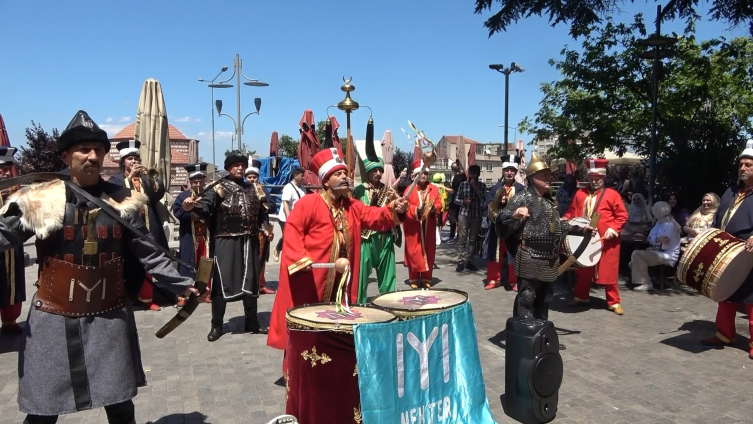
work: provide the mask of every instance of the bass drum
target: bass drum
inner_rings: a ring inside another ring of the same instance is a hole
[[[286,413],[294,416],[306,424],[324,424],[354,422],[354,411],[360,411],[360,396],[354,336],[354,326],[395,321],[397,316],[384,310],[366,306],[354,306],[350,308],[351,313],[339,314],[333,302],[298,306],[287,311],[286,318],[288,333],[288,344],[284,358],[288,372],[285,376],[287,389]]]
[[[590,241],[583,253],[576,258],[575,268],[583,268],[592,267],[598,264],[601,258],[602,252],[602,242],[598,233],[595,231]],[[563,244],[565,255],[565,259],[574,253],[579,246],[584,237],[579,235],[567,235]],[[569,225],[583,227],[590,225],[590,220],[583,217],[577,217],[569,220]]]
[[[745,251],[745,242],[723,231],[716,229],[710,229],[700,234],[694,238],[682,256],[677,269],[677,277],[679,281],[693,288],[705,296],[717,302],[725,301],[739,290],[753,269],[753,253]]]

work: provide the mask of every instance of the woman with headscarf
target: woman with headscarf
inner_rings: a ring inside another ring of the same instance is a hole
[[[672,193],[669,197],[667,202],[671,208],[671,214],[676,222],[681,226],[681,230],[686,225],[689,215],[687,209],[683,208],[680,203],[678,193]]]
[[[660,202],[654,204],[652,210],[656,223],[649,233],[648,240],[652,247],[644,250],[637,250],[633,252],[630,265],[632,272],[632,283],[638,286],[633,290],[645,291],[654,289],[648,271],[648,267],[663,265],[674,266],[679,258],[680,250],[680,227],[671,214],[671,208],[668,202]]]
[[[647,235],[651,228],[653,222],[653,218],[651,210],[648,206],[645,197],[639,193],[633,194],[628,210],[629,219],[622,231],[622,236],[630,236]]]
[[[684,233],[688,235],[688,242],[706,229],[711,228],[714,216],[720,204],[720,198],[714,193],[707,193],[703,196],[701,206],[693,212],[683,228]]]

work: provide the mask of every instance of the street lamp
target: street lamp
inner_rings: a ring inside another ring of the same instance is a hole
[[[648,192],[650,205],[653,205],[654,201],[656,150],[657,127],[658,111],[658,91],[661,66],[661,59],[673,56],[674,52],[669,49],[662,49],[662,47],[667,47],[675,44],[678,40],[674,37],[668,37],[660,35],[661,29],[662,9],[661,5],[657,5],[656,33],[648,38],[637,40],[637,44],[641,46],[654,47],[653,49],[641,53],[639,57],[653,60],[652,81],[652,123],[651,138],[649,154],[649,179]]]
[[[517,131],[518,127],[512,127],[510,128],[514,129],[514,142],[517,142]],[[501,125],[501,124],[497,126],[501,128],[504,127],[505,127],[505,125]]]
[[[513,63],[507,68],[500,64],[490,64],[489,67],[490,69],[495,70],[505,75],[505,109],[504,107],[505,120],[504,125],[505,129],[504,134],[504,154],[508,154],[508,114],[509,92],[509,74],[516,72],[524,72],[523,68],[515,62],[511,62]]]
[[[208,86],[210,87],[211,93],[211,98],[212,104],[210,105],[212,132],[212,178],[214,181],[216,174],[215,142],[215,125],[213,105],[215,103],[214,98],[213,90],[216,88],[229,88],[234,86],[230,84],[214,84],[215,80],[224,72],[228,70],[228,66],[223,66],[218,74],[214,78],[210,80],[201,78],[197,78],[199,82],[209,82]]]
[[[246,118],[252,114],[259,114],[261,103],[261,98],[255,98],[256,112],[251,112],[242,119],[241,118],[241,94],[240,90],[241,80],[240,81],[241,76],[246,80],[242,84],[255,87],[265,87],[270,85],[266,82],[262,82],[257,79],[248,78],[242,71],[242,61],[237,53],[234,62],[234,68],[233,75],[225,81],[221,81],[220,84],[224,84],[236,77],[236,105],[237,119],[233,119],[227,114],[220,114],[222,102],[217,103],[219,116],[228,116],[233,120],[238,142],[238,150],[242,150],[242,142],[243,124]]]

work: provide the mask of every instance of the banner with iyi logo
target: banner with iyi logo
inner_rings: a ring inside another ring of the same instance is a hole
[[[470,303],[465,303],[446,311],[409,320],[389,323],[360,325],[355,327],[355,342],[358,367],[362,417],[364,424],[466,423],[479,424],[494,423],[487,401],[478,350],[475,324]]]

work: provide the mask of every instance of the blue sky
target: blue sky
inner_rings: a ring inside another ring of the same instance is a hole
[[[261,116],[251,115],[246,121],[243,141],[266,156],[272,131],[298,138],[298,123],[305,109],[312,109],[317,120],[325,119],[327,107],[343,100],[342,76],[353,76],[354,100],[373,109],[377,138],[388,128],[394,133],[396,146],[405,149],[410,147],[400,130],[409,118],[431,138],[459,134],[484,142],[503,141],[504,96],[504,76],[488,68],[488,64],[518,62],[526,72],[510,76],[510,127],[539,110],[540,83],[557,79],[559,74],[546,62],[557,56],[565,44],[576,45],[565,26],[550,27],[545,19],[529,18],[490,38],[482,23],[490,14],[474,15],[474,0],[400,1],[194,1],[64,1],[4,1],[0,7],[3,18],[3,53],[0,60],[0,106],[13,146],[25,143],[24,130],[34,120],[48,130],[64,128],[78,109],[84,109],[112,135],[134,119],[141,88],[145,79],[154,77],[162,83],[169,121],[187,135],[200,140],[200,156],[211,161],[211,91],[196,78],[213,78],[225,64],[230,78],[235,54],[240,53],[245,75],[270,83],[264,88],[241,86],[242,115],[254,110],[253,97],[262,97]],[[216,145],[218,160],[229,146],[234,123],[225,117],[216,118]],[[699,25],[698,38],[745,35],[744,28],[728,32],[726,24],[705,22]],[[636,11],[654,17],[655,2],[627,4],[620,19],[628,22]],[[369,112],[364,107],[352,114],[353,137],[363,139]],[[223,111],[235,115],[235,88],[215,90],[215,97],[224,100]],[[662,32],[681,31],[683,23],[665,24]],[[345,134],[345,113],[331,109],[342,125],[341,136]]]

